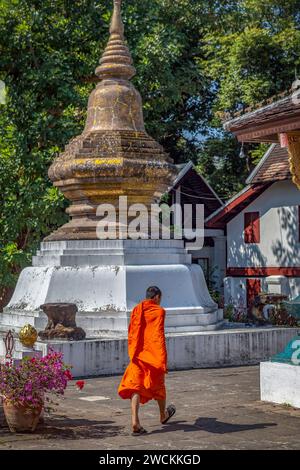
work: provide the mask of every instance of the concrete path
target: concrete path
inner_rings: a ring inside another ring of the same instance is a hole
[[[259,402],[259,366],[253,366],[235,368],[190,370],[169,373],[167,377],[168,401],[176,404],[178,412],[167,426],[161,426],[158,420],[158,408],[154,400],[141,408],[141,424],[149,431],[147,435],[136,437],[130,436],[130,426],[129,401],[124,401],[118,398],[117,389],[120,377],[95,378],[87,380],[83,391],[78,392],[73,381],[55,413],[45,419],[45,424],[40,425],[35,434],[11,434],[6,426],[2,411],[0,407],[0,449],[99,449],[108,450],[114,449],[129,450],[133,449],[164,450],[184,449],[188,450],[215,449],[300,449],[300,410],[295,410],[287,406],[277,406]]]

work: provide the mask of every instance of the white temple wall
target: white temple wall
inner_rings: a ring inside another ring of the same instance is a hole
[[[275,183],[227,224],[227,246],[228,252],[227,267],[300,267],[299,219],[298,214],[298,207],[300,204],[300,192],[294,184],[290,181],[283,181]],[[244,243],[244,212],[260,212],[260,244],[248,244]]]

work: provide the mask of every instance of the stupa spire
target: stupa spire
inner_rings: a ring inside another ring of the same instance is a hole
[[[119,212],[119,197],[127,195],[128,205],[141,203],[150,208],[153,201],[158,200],[161,194],[165,192],[176,174],[176,169],[172,161],[159,144],[146,133],[144,123],[142,101],[141,96],[130,80],[135,74],[132,58],[124,38],[124,28],[121,15],[121,0],[114,0],[114,8],[110,28],[110,36],[96,73],[100,79],[89,98],[86,124],[82,134],[74,138],[61,154],[55,159],[49,170],[49,176],[55,186],[59,187],[72,204],[67,210],[72,219],[48,237],[46,240],[97,239],[97,224],[100,219],[97,214],[97,208],[102,204],[112,204]],[[124,232],[122,222],[117,221],[115,225],[116,231]]]
[[[100,79],[111,78],[130,80],[135,75],[136,71],[132,64],[133,64],[132,58],[129,50],[126,44],[124,34],[124,27],[121,14],[121,8],[122,0],[114,0],[114,9],[110,26],[110,37],[106,48],[100,60],[100,65],[95,72]]]
[[[121,10],[122,0],[114,0],[114,9],[111,22],[110,29],[110,34],[113,35],[113,34],[118,35],[124,40],[124,27],[121,14]]]

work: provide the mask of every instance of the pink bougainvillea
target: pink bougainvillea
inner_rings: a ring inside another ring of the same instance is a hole
[[[63,362],[63,354],[51,350],[50,353],[43,357],[39,357],[25,358],[17,365],[8,362],[0,367],[0,396],[5,399],[10,401],[16,405],[27,406],[34,408],[44,405],[45,400],[51,404],[50,395],[54,395],[59,396],[63,395],[68,383],[72,378],[70,367]]]

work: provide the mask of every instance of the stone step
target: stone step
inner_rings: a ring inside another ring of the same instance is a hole
[[[37,250],[37,256],[52,255],[77,255],[75,256],[84,255],[92,255],[111,254],[122,255],[124,256],[130,254],[139,254],[145,256],[145,249],[137,249],[129,248],[123,251],[121,248],[117,247],[113,249],[109,247],[105,248],[96,248],[95,249],[89,248],[81,248],[77,250],[69,248],[55,249],[49,249]],[[159,254],[181,254],[186,255],[186,250],[182,248],[163,248],[159,249]],[[147,254],[152,255],[156,255],[158,252],[158,250],[154,248],[148,250]]]
[[[98,255],[97,254],[91,255],[51,255],[33,256],[32,263],[33,267],[40,266],[70,266],[76,268],[76,266],[103,266],[143,265],[159,265],[161,262],[161,254],[148,254],[146,259],[143,254],[134,253],[136,254],[114,254],[109,253]],[[188,260],[186,254],[164,254],[165,264],[172,265],[183,264],[187,264]]]
[[[192,332],[196,333],[202,331],[202,332],[209,331],[217,331],[222,329],[226,323],[226,321],[222,320],[224,321],[219,321],[214,324],[201,325],[201,330],[199,330],[199,325],[190,326],[176,326],[172,327],[170,326],[166,328],[166,334],[179,333],[185,333],[187,334]]]
[[[89,249],[95,250],[100,249],[120,249],[124,250],[133,249],[144,249],[148,250],[155,249],[172,249],[177,248],[179,249],[184,247],[184,242],[181,240],[69,240],[65,241],[56,241],[42,242],[40,246],[42,251],[47,250],[51,250],[72,249],[76,250]]]
[[[6,331],[10,329],[15,330],[17,333],[21,328],[27,324],[31,324],[33,326],[39,331],[45,329],[47,323],[47,319],[45,315],[41,316],[36,316],[30,313],[25,311],[17,313],[9,313],[3,312],[1,315],[1,329]],[[26,312],[25,316],[23,312]]]

